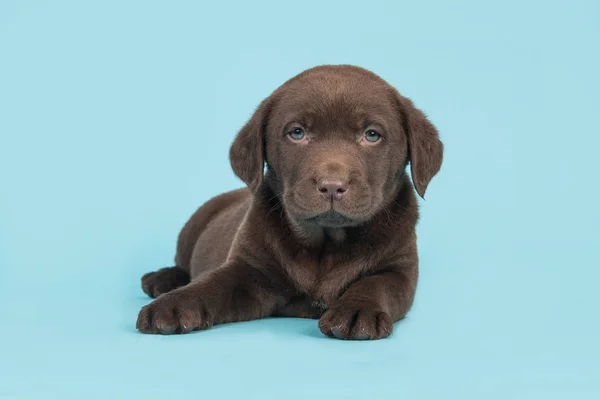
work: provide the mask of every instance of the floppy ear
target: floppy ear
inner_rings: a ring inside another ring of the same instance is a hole
[[[443,158],[443,145],[439,138],[437,130],[433,125],[426,117],[423,112],[416,108],[411,100],[399,95],[403,126],[408,138],[409,155],[411,167],[412,180],[419,195],[424,198],[427,187],[430,181],[436,173],[440,170]]]
[[[254,194],[262,182],[264,170],[265,133],[273,101],[270,96],[262,102],[249,120],[238,133],[230,149],[230,162],[234,172],[241,180],[245,182]]]

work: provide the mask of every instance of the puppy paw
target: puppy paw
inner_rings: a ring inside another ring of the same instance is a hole
[[[319,327],[322,333],[328,336],[340,339],[363,340],[372,340],[385,338],[389,336],[392,332],[393,327],[391,317],[386,313],[382,311],[373,309],[356,307],[347,307],[341,306],[335,306],[324,313],[319,320]]]
[[[190,277],[188,272],[178,267],[167,267],[154,272],[147,273],[141,278],[142,288],[145,293],[152,298],[156,298],[162,294],[167,293],[190,282]]]
[[[187,293],[185,289],[163,295],[148,305],[142,308],[138,316],[136,327],[142,333],[164,334],[187,333],[196,330],[207,329],[213,325],[212,321],[201,299],[194,293]]]

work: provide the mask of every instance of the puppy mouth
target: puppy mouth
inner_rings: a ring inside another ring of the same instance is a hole
[[[305,222],[312,223],[324,228],[340,228],[356,226],[361,223],[355,219],[350,218],[339,212],[333,210],[329,210],[312,217],[304,219]]]

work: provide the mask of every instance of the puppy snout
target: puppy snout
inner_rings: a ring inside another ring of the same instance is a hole
[[[327,200],[333,201],[337,201],[341,200],[348,189],[348,180],[339,178],[324,178],[319,180],[317,185],[317,189],[323,196]]]

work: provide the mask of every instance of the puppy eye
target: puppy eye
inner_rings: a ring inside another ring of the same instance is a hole
[[[369,130],[365,132],[364,137],[367,142],[374,143],[378,142],[381,138],[381,134],[374,130]]]
[[[305,137],[306,136],[304,131],[300,128],[295,128],[295,129],[288,133],[288,134],[293,140],[298,141],[303,140]]]

